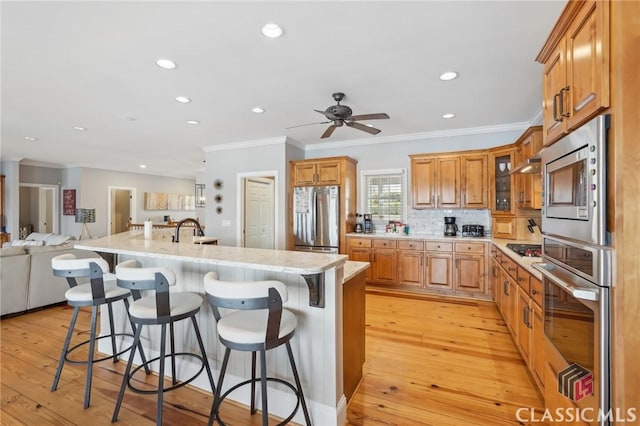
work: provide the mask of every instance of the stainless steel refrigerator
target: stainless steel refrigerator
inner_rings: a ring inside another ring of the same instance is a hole
[[[293,230],[295,250],[337,253],[339,249],[339,186],[311,186],[309,187],[295,187],[293,204]]]

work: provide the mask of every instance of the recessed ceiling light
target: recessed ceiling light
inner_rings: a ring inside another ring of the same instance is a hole
[[[267,37],[270,38],[278,38],[284,35],[284,29],[278,25],[274,23],[269,23],[264,25],[261,29],[262,34]]]
[[[450,119],[455,117],[455,114],[453,113],[447,113],[443,115],[442,114],[442,118],[446,119]]]
[[[446,72],[440,75],[440,80],[447,81],[455,79],[460,75],[456,72],[450,71],[448,72]]]
[[[141,164],[138,166],[142,169],[145,169],[147,166],[145,164]]]
[[[187,103],[191,102],[191,99],[187,97],[183,96],[179,96],[175,98],[176,101],[180,103]]]
[[[37,141],[38,139],[34,137],[27,136],[23,139],[30,141]]]
[[[176,64],[172,61],[168,59],[165,59],[161,58],[156,61],[156,64],[160,67],[164,69],[174,69],[176,68]]]
[[[87,128],[80,126],[74,126],[72,127],[74,130],[81,131],[86,131],[87,129]]]
[[[196,125],[200,123],[199,121],[195,120],[187,120],[187,124]]]
[[[265,110],[263,108],[259,107],[255,107],[251,109],[251,111],[257,114],[260,114],[265,112]]]

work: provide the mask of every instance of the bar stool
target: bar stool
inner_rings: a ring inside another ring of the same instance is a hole
[[[251,384],[251,414],[255,414],[256,352],[260,353],[260,375],[262,407],[262,425],[268,426],[267,381],[278,382],[290,388],[295,394],[297,398],[296,406],[291,413],[281,424],[287,424],[294,416],[301,404],[306,423],[310,426],[311,422],[290,343],[296,329],[297,321],[295,314],[281,306],[287,300],[288,294],[284,283],[272,280],[266,281],[234,282],[220,281],[216,272],[208,272],[203,279],[207,299],[212,308],[217,324],[217,330],[220,342],[225,346],[225,352],[208,425],[212,425],[215,417],[221,425],[225,424],[219,416],[220,403],[233,391],[243,385]],[[222,394],[222,386],[231,350],[252,351],[252,378],[236,384]],[[294,377],[296,386],[279,378],[267,377],[266,368],[266,351],[286,343],[287,353]],[[227,308],[235,310],[222,316],[218,308]]]
[[[66,291],[65,295],[68,305],[73,306],[74,310],[58,364],[51,390],[56,391],[62,370],[65,363],[76,364],[87,364],[87,369],[84,402],[84,408],[89,408],[92,379],[92,371],[94,363],[112,359],[114,363],[118,361],[118,356],[130,349],[131,345],[118,352],[116,345],[116,336],[126,336],[133,337],[133,334],[125,333],[115,333],[114,328],[112,302],[123,301],[128,312],[129,306],[127,298],[131,295],[131,291],[116,286],[115,277],[110,273],[105,281],[105,274],[109,273],[108,263],[100,257],[79,259],[73,254],[63,254],[53,258],[51,262],[54,275],[66,278],[70,288]],[[80,308],[86,306],[92,306],[90,333],[89,339],[69,348]],[[108,308],[110,334],[101,336],[96,338],[96,331],[98,307],[105,304]],[[112,355],[94,359],[95,341],[109,337],[112,347]],[[88,360],[70,360],[69,355],[75,350],[87,344],[89,345]],[[86,277],[90,278],[90,283],[78,285],[76,278]],[[136,330],[134,324],[131,322],[132,330]]]
[[[129,309],[130,318],[137,325],[134,337],[134,348],[139,346],[142,327],[146,325],[161,325],[160,344],[160,355],[131,370],[135,354],[135,348],[131,353],[123,378],[112,419],[112,422],[116,422],[127,386],[134,392],[144,394],[157,394],[156,424],[161,426],[162,422],[164,393],[181,387],[193,381],[205,368],[209,379],[212,390],[215,394],[215,386],[196,318],[203,300],[198,294],[185,292],[169,292],[169,287],[175,285],[176,278],[173,271],[160,267],[152,267],[142,268],[138,260],[128,260],[117,265],[116,270],[117,285],[132,291],[134,301]],[[176,352],[173,326],[175,322],[189,318],[191,319],[201,354],[185,352]],[[132,383],[132,378],[139,369],[159,360],[159,375],[157,388],[149,390],[135,387]],[[178,382],[176,378],[175,360],[177,356],[197,358],[201,364],[200,369],[186,381]],[[165,361],[167,357],[171,357],[172,371],[172,384],[168,387],[164,387]],[[170,334],[170,353],[166,354],[166,327],[168,323]],[[153,294],[143,296],[139,295],[141,290],[152,290]]]

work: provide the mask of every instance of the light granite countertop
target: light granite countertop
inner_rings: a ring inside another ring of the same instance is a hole
[[[539,242],[518,240],[496,239],[491,239],[492,243],[498,247],[504,253],[518,264],[524,268],[531,274],[540,280],[542,280],[542,275],[540,271],[532,267],[532,264],[542,262],[542,257],[533,257],[521,256],[512,250],[507,248],[507,244],[540,244]]]
[[[347,282],[352,278],[359,273],[364,271],[370,267],[369,262],[351,261],[347,261],[344,266],[343,279],[343,283]]]
[[[333,267],[338,267],[344,264],[348,259],[348,255],[311,253],[281,250],[260,249],[200,244],[194,244],[190,242],[173,243],[167,240],[160,239],[144,240],[143,231],[133,230],[93,240],[82,240],[75,243],[74,247],[80,249],[145,257],[162,258],[173,260],[247,268],[252,269],[295,274],[315,274],[323,272]]]
[[[347,233],[346,237],[371,238],[393,239],[404,240],[424,240],[461,241],[469,241],[492,242],[492,237],[479,237],[445,236],[441,234],[422,234],[412,233],[408,235],[401,233]]]

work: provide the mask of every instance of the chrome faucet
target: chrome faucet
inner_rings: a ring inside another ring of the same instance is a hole
[[[172,242],[178,243],[179,241],[179,232],[182,225],[189,222],[194,223],[197,228],[198,234],[198,236],[204,236],[204,233],[200,224],[198,220],[196,219],[190,218],[186,218],[182,220],[176,225],[175,235],[172,238]]]

